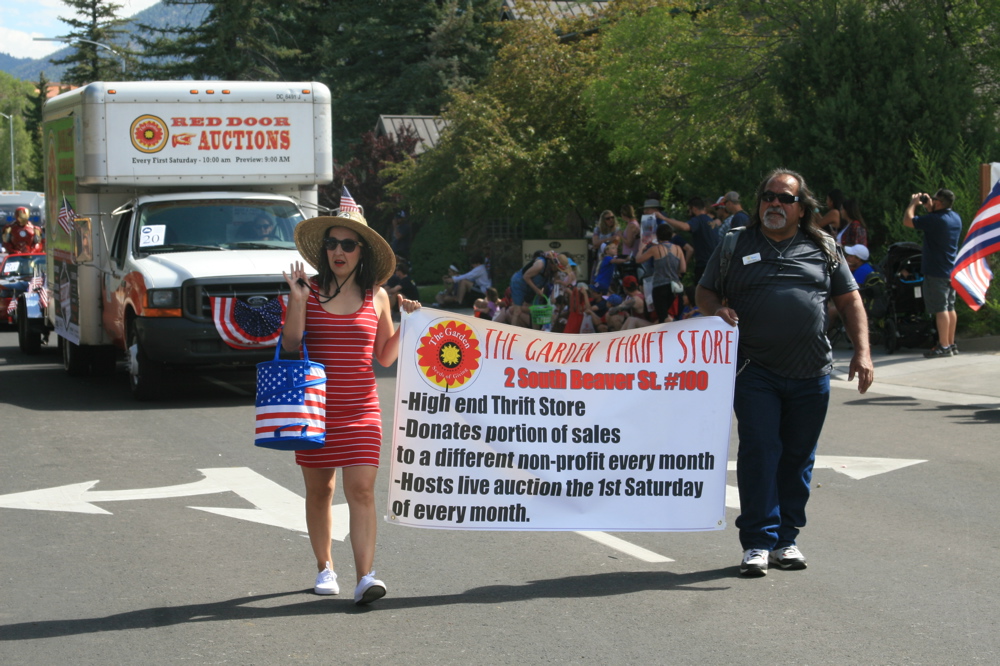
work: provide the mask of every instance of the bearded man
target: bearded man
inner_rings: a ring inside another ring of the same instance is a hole
[[[805,512],[818,440],[827,413],[833,352],[827,336],[827,302],[832,301],[843,320],[855,348],[849,371],[849,381],[857,375],[859,393],[865,393],[873,380],[866,316],[856,283],[840,249],[817,228],[817,203],[800,174],[779,168],[763,179],[756,192],[758,205],[746,229],[731,231],[732,241],[723,240],[712,255],[697,287],[696,302],[704,314],[718,316],[732,326],[740,325],[734,403],[739,439],[737,471],[741,510],[736,524],[744,553],[739,572],[746,576],[766,576],[769,563],[790,570],[806,569],[806,560],[796,543],[800,528],[806,524]]]

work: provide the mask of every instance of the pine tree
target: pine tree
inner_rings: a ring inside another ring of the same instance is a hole
[[[70,56],[50,62],[57,65],[71,65],[63,76],[63,82],[75,85],[84,85],[93,81],[108,80],[122,80],[126,77],[127,62],[125,48],[111,46],[123,41],[125,20],[117,17],[122,5],[102,0],[62,0],[66,5],[74,10],[75,15],[69,18],[58,17],[73,29],[66,37],[76,48]]]
[[[165,4],[179,7],[210,6],[205,20],[198,26],[162,29],[140,24],[143,34],[137,39],[145,48],[143,74],[149,78],[176,79],[188,77],[199,80],[209,79],[274,81],[287,79],[286,71],[299,51],[291,45],[294,41],[292,34],[299,21],[299,3],[289,3],[282,0],[220,0],[212,3],[199,0],[162,0]]]

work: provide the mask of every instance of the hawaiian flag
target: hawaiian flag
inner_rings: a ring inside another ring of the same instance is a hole
[[[326,374],[322,364],[305,361],[275,361],[258,364],[257,383],[255,444],[272,448],[311,448],[307,446],[290,441],[286,447],[274,443],[276,439],[298,440],[304,438],[315,438],[313,449],[323,445],[326,431]]]
[[[237,297],[210,297],[214,324],[224,342],[234,349],[249,350],[275,346],[280,336],[287,305],[287,294],[270,300],[261,307],[253,307]]]
[[[57,221],[60,226],[68,235],[72,235],[73,229],[73,221],[76,216],[75,213],[68,203],[65,194],[63,194],[63,204],[58,213]]]
[[[350,211],[362,213],[361,208],[358,206],[346,187],[345,185],[342,190],[342,194],[340,202],[340,212],[346,212]]]
[[[974,312],[986,302],[986,295],[993,275],[986,258],[991,254],[1000,251],[1000,181],[998,181],[975,217],[959,252],[951,276],[951,285]]]

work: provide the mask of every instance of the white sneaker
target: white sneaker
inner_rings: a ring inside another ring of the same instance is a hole
[[[794,544],[771,552],[769,556],[769,561],[774,564],[785,570],[799,570],[807,568],[807,564],[806,559],[799,549]]]
[[[314,586],[314,593],[318,595],[338,595],[340,590],[337,581],[337,576],[332,569],[330,562],[326,562],[326,568],[318,573]]]
[[[749,577],[759,577],[767,575],[769,551],[760,549],[747,549],[744,554],[740,567],[740,574]]]
[[[354,596],[356,605],[365,605],[385,596],[386,592],[385,584],[381,581],[374,578],[375,570],[363,576],[361,580],[356,587]]]

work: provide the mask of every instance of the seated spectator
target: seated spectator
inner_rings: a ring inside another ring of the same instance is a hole
[[[459,275],[459,269],[453,264],[448,267],[448,274],[442,277],[445,288],[437,293],[435,297],[435,303],[439,305],[456,305],[460,303],[457,298],[457,285],[454,280],[455,276]]]
[[[473,305],[474,312],[474,316],[485,319],[494,320],[500,308],[500,302],[499,295],[496,289],[491,286],[487,288],[485,297],[476,300]]]
[[[867,247],[861,244],[844,247],[844,251],[847,263],[859,287],[864,285],[868,275],[872,273],[874,269],[869,262],[870,253]]]
[[[396,257],[396,268],[393,276],[389,278],[384,287],[389,296],[390,304],[393,310],[398,312],[398,301],[397,294],[402,294],[404,298],[411,300],[419,300],[419,290],[409,277],[409,265],[407,261],[400,257]]]
[[[480,298],[485,296],[487,290],[492,284],[485,261],[473,260],[472,264],[473,268],[467,273],[444,276],[445,284],[451,284],[455,286],[453,302],[461,306],[465,303],[466,296],[471,294],[474,298]]]
[[[628,276],[622,280],[622,286],[626,293],[625,297],[620,304],[609,308],[607,319],[609,330],[628,330],[653,324],[647,317],[645,299],[637,279],[632,276]]]
[[[700,310],[695,304],[695,286],[686,286],[683,295],[682,306],[679,319],[687,319],[704,316]]]

